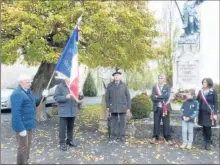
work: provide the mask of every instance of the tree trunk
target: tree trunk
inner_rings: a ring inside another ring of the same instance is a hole
[[[51,77],[53,73],[55,68],[55,64],[45,63],[41,63],[40,67],[39,67],[37,72],[35,76],[34,77],[33,82],[31,88],[35,97],[40,97],[42,93],[42,91],[46,88]],[[45,103],[44,103],[38,107],[37,110],[37,120],[39,121],[43,121],[47,120],[47,117]],[[52,81],[49,87],[49,88],[53,86],[55,82],[55,78],[53,77]]]
[[[32,89],[34,95],[38,97],[41,96],[42,91],[46,88],[51,77],[53,73],[55,68],[55,64],[45,63],[41,63],[40,67],[39,67],[37,72],[35,76],[34,77],[31,89]],[[53,86],[55,81],[54,77],[51,83],[49,88]]]

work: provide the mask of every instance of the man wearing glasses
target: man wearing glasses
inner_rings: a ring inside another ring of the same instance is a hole
[[[36,107],[40,102],[42,98],[43,97],[41,97],[37,99],[33,96],[32,92],[30,89],[32,83],[32,79],[29,75],[23,74],[22,73],[19,77],[19,85],[13,92],[10,98],[11,103],[12,121],[12,127],[13,129],[16,133],[16,138],[18,143],[17,158],[17,164],[27,164],[27,162],[29,158],[30,147],[32,139],[32,129],[36,127],[35,119],[35,115]],[[49,96],[48,95],[48,90],[44,90],[42,94],[45,97]]]
[[[173,142],[171,141],[170,128],[170,116],[171,106],[169,102],[171,91],[170,87],[166,84],[166,77],[164,74],[160,74],[158,77],[158,84],[157,84],[153,87],[152,92],[151,98],[153,102],[154,119],[153,138],[151,141],[152,144],[156,144],[159,142],[160,126],[161,118],[163,122],[163,132],[164,138],[169,145],[173,145]]]

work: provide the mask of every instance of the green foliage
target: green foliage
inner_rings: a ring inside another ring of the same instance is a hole
[[[133,116],[134,119],[139,119],[147,117],[149,117],[149,116],[152,111],[153,105],[150,97],[145,95],[146,94],[143,94],[135,96],[132,100],[131,108],[131,112]]]
[[[214,84],[214,89],[216,89],[217,93],[220,94],[220,84]]]
[[[155,27],[156,23],[154,16],[146,7],[147,2],[141,1],[91,1],[83,1],[83,4],[77,1],[72,0],[52,1],[46,1],[36,0],[32,1],[3,1],[2,6],[2,62],[5,64],[13,64],[19,56],[24,55],[24,60],[30,65],[34,65],[40,62],[52,63],[56,63],[75,24],[80,15],[83,14],[80,36],[79,48],[80,52],[79,61],[88,65],[91,69],[98,66],[109,67],[119,67],[123,69],[130,70],[134,67],[139,67],[141,63],[144,63],[146,59],[153,58],[153,54],[154,48],[152,48],[153,40],[158,34]],[[86,48],[86,52],[82,50],[82,47]]]
[[[214,88],[217,92],[218,96],[218,109],[220,113],[220,84],[214,84]]]
[[[83,92],[85,96],[93,97],[91,96],[97,96],[97,90],[92,76],[90,72],[89,72],[84,84],[83,88]]]
[[[151,89],[154,84],[153,78],[154,72],[154,70],[144,69],[141,71],[143,72],[139,71],[126,72],[126,81],[127,85],[129,88],[130,89],[137,90],[141,90],[145,88],[147,86],[148,89]]]

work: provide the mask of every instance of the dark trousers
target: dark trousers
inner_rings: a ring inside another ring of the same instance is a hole
[[[73,141],[73,129],[74,127],[75,117],[60,117],[60,121],[59,126],[60,124],[59,131],[59,138],[60,142],[59,140],[60,145],[66,144],[66,142],[68,142]],[[67,141],[66,140],[66,132],[67,134]]]
[[[20,133],[16,133],[16,139],[18,144],[17,155],[17,164],[27,164],[27,162],[29,158],[30,149],[32,140],[32,130],[28,130],[30,131],[27,131],[27,135],[23,137],[18,134]]]
[[[208,143],[211,143],[211,137],[212,133],[211,126],[203,126],[203,133],[204,141]]]
[[[125,136],[125,130],[126,124],[125,120],[126,116],[126,113],[113,113],[111,114],[112,118],[112,135],[115,136],[120,137],[118,136],[122,137]]]
[[[154,111],[154,124],[153,137],[157,139],[158,141],[160,133],[160,128],[161,118],[163,122],[163,134],[166,141],[167,141],[171,140],[170,129],[170,122],[169,111],[165,117],[163,117],[163,112],[162,108],[157,107],[157,109],[158,110]]]

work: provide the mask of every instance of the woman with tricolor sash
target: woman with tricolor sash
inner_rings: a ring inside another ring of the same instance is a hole
[[[204,78],[202,81],[203,88],[199,91],[197,99],[199,103],[199,109],[198,124],[203,127],[203,137],[204,141],[202,145],[201,144],[201,149],[210,150],[211,148],[211,140],[212,132],[211,127],[216,125],[217,115],[218,104],[217,102],[218,98],[216,90],[213,89],[213,82],[211,78]]]

